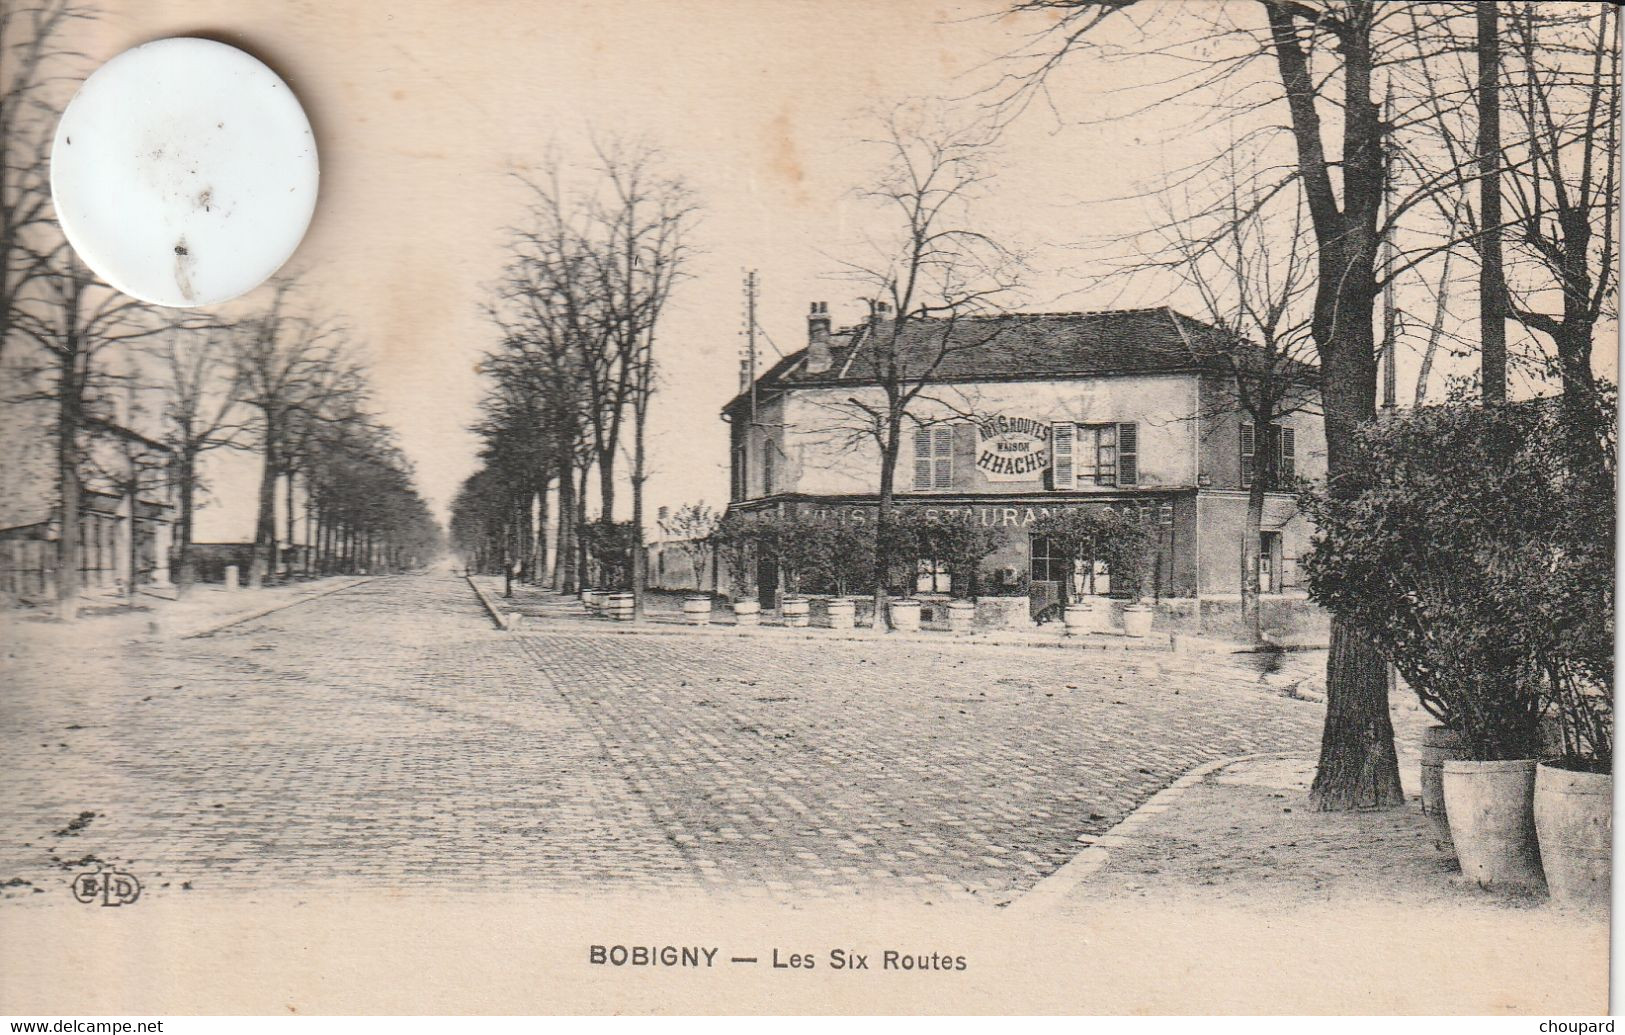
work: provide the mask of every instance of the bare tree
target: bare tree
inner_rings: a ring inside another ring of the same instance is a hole
[[[661,317],[688,258],[688,236],[698,212],[685,182],[661,170],[659,154],[647,146],[615,144],[597,149],[600,173],[604,181],[604,197],[595,204],[594,267],[598,304],[595,317],[603,323],[614,354],[613,367],[624,377],[625,397],[632,416],[632,549],[631,572],[635,619],[641,616],[646,573],[644,493],[648,476],[647,447],[648,418],[657,382],[655,345]],[[607,470],[600,456],[600,472]],[[606,502],[605,519],[611,516]]]
[[[0,359],[11,341],[16,311],[41,280],[52,275],[52,256],[61,243],[52,219],[48,165],[49,143],[55,126],[61,83],[72,69],[61,67],[81,56],[65,47],[64,39],[76,23],[94,18],[93,10],[71,0],[12,0],[0,5]]]
[[[1314,280],[1313,245],[1307,233],[1301,196],[1295,189],[1274,196],[1291,211],[1272,214],[1256,177],[1233,175],[1220,193],[1225,200],[1196,218],[1187,213],[1172,213],[1165,230],[1177,271],[1202,300],[1207,318],[1219,333],[1201,333],[1196,346],[1227,372],[1208,405],[1226,415],[1240,411],[1251,423],[1253,442],[1246,521],[1242,541],[1241,597],[1245,624],[1255,643],[1263,640],[1260,607],[1260,550],[1262,521],[1268,491],[1290,486],[1290,474],[1281,469],[1282,419],[1320,403],[1308,306]]]
[[[1510,44],[1516,58],[1507,92],[1516,130],[1505,172],[1511,211],[1509,241],[1519,254],[1516,279],[1506,286],[1506,310],[1521,324],[1549,338],[1555,350],[1569,427],[1575,431],[1576,456],[1601,471],[1602,440],[1610,429],[1593,427],[1600,397],[1591,363],[1597,324],[1605,317],[1617,317],[1617,221],[1619,216],[1620,20],[1614,5],[1558,5],[1522,3],[1512,10]]]
[[[992,129],[984,123],[957,124],[942,110],[900,105],[882,118],[882,136],[870,142],[885,155],[885,165],[876,182],[859,193],[879,208],[890,232],[871,240],[869,261],[846,261],[842,278],[860,286],[871,311],[861,344],[864,376],[876,387],[826,405],[825,431],[872,443],[879,461],[873,589],[876,627],[886,613],[897,465],[906,429],[922,427],[929,420],[913,412],[950,358],[982,349],[1011,330],[1012,320],[981,319],[1001,313],[1019,286],[1024,259],[975,224],[974,209],[991,177]]]
[[[227,329],[216,327],[188,329],[176,324],[150,350],[158,366],[154,382],[163,394],[164,439],[174,454],[173,476],[177,500],[177,528],[174,540],[172,566],[179,593],[186,593],[195,581],[196,572],[191,550],[198,493],[205,489],[199,464],[205,455],[220,448],[247,449],[242,420],[243,412],[235,393],[233,356],[228,352]]]
[[[277,285],[266,311],[242,323],[241,332],[233,336],[236,396],[248,410],[262,461],[250,585],[257,587],[279,567],[276,525],[276,489],[289,464],[297,422],[303,418],[320,418],[321,407],[336,395],[350,390],[354,380],[341,351],[342,329],[331,319],[294,311],[289,299],[296,282],[284,279]]]

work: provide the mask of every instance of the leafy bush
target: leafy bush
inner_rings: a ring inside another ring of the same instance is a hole
[[[759,534],[756,521],[737,511],[732,511],[717,522],[714,530],[706,539],[727,567],[732,598],[736,601],[749,597],[755,586],[754,568]]]
[[[581,533],[589,558],[597,565],[600,575],[599,581],[607,590],[624,592],[631,591],[632,552],[636,547],[636,534],[631,522],[613,522],[601,520],[582,526]]]
[[[917,510],[898,510],[888,530],[885,550],[888,573],[888,587],[909,595],[915,592],[919,560],[930,559],[944,562],[951,576],[951,596],[962,599],[977,595],[981,586],[980,567],[982,560],[996,548],[999,538],[994,530],[974,523],[965,517],[928,516]]]
[[[1596,760],[1611,756],[1611,716],[1599,712],[1611,698],[1613,622],[1613,474],[1577,476],[1556,409],[1541,402],[1484,408],[1460,400],[1387,418],[1360,431],[1346,482],[1302,494],[1302,505],[1319,529],[1302,564],[1312,598],[1356,625],[1405,677],[1428,712],[1462,734],[1474,758],[1489,760],[1531,757],[1537,751],[1537,722],[1545,707],[1554,701],[1565,722],[1566,751]]]
[[[1105,562],[1115,589],[1132,585],[1139,595],[1146,595],[1150,588],[1154,565],[1151,556],[1154,540],[1150,527],[1140,521],[1136,512],[1133,517],[1108,506],[1061,509],[1035,520],[1029,528],[1033,534],[1047,537],[1055,554],[1082,562],[1084,571],[1091,583],[1096,562]],[[1071,588],[1069,578],[1060,584],[1062,603],[1069,599]]]

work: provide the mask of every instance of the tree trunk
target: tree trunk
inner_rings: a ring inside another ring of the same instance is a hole
[[[598,456],[597,464],[602,521],[613,522],[614,505],[616,492],[613,467],[614,458],[613,451]]]
[[[288,575],[290,580],[294,573],[298,547],[295,535],[295,472],[291,469],[287,472],[284,493],[286,534],[290,547],[291,556],[287,560]]]
[[[573,471],[568,464],[562,464],[559,471],[558,525],[556,531],[554,563],[554,586],[559,592],[575,595],[579,590],[575,547],[576,487]]]
[[[265,451],[260,483],[253,557],[250,574],[250,588],[260,588],[276,567],[275,494],[278,477],[276,449],[268,441]]]
[[[587,524],[587,498],[589,470],[584,466],[580,473],[580,481],[576,497],[576,513],[574,541],[571,545],[576,558],[577,581],[586,586],[592,575],[589,566],[586,540],[583,533]]]
[[[1260,565],[1262,521],[1270,470],[1268,449],[1273,447],[1273,442],[1266,446],[1270,438],[1270,426],[1267,421],[1258,421],[1255,415],[1254,454],[1241,554],[1242,558],[1241,588],[1243,623],[1251,642],[1256,645],[1262,641]]]
[[[631,591],[633,598],[633,622],[640,620],[643,613],[644,592],[647,559],[644,544],[644,492],[646,453],[645,430],[646,416],[641,407],[635,414],[633,470],[632,475],[632,526]]]
[[[79,617],[81,551],[80,526],[82,492],[78,467],[79,459],[78,438],[81,422],[81,387],[77,370],[78,344],[70,339],[62,353],[59,383],[59,410],[57,456],[61,525],[58,543],[56,581],[58,613],[61,621],[72,622]]]
[[[1476,5],[1479,115],[1477,142],[1480,179],[1481,232],[1479,244],[1480,259],[1481,389],[1485,405],[1499,405],[1506,401],[1506,304],[1502,250],[1501,157],[1499,98],[1499,12],[1496,0],[1482,0]]]
[[[172,548],[173,563],[178,596],[185,596],[192,588],[197,579],[191,550],[193,534],[196,481],[196,454],[183,450],[179,459],[178,489],[179,507],[177,535]]]
[[[1377,370],[1373,321],[1377,293],[1375,270],[1379,217],[1386,191],[1384,146],[1387,138],[1372,91],[1373,54],[1370,33],[1375,7],[1369,2],[1346,6],[1338,49],[1343,62],[1341,206],[1337,197],[1316,103],[1317,91],[1291,7],[1266,1],[1274,54],[1290,114],[1297,159],[1317,244],[1317,281],[1311,332],[1321,359],[1323,410],[1327,443],[1329,490],[1338,494],[1359,491],[1347,482],[1356,429],[1375,419]],[[1319,767],[1310,794],[1311,806],[1322,811],[1403,804],[1388,707],[1384,662],[1341,616],[1333,615],[1327,671],[1327,711]]]
[[[891,528],[893,519],[896,462],[901,443],[901,413],[889,421],[886,440],[882,452],[876,524],[873,607],[872,627],[878,629],[883,626],[890,632],[892,625],[887,607]]]

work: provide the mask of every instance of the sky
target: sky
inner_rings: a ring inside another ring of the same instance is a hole
[[[662,384],[653,410],[651,507],[701,500],[721,508],[727,495],[727,437],[717,410],[738,388],[745,271],[759,270],[763,361],[803,345],[808,302],[828,300],[838,325],[861,318],[857,287],[836,277],[874,215],[856,192],[877,170],[869,113],[907,98],[973,96],[1041,21],[991,17],[1003,4],[895,0],[886,4],[843,0],[688,0],[672,3],[487,0],[330,3],[299,0],[102,0],[106,15],[76,42],[95,64],[143,41],[170,35],[205,35],[243,47],[277,69],[304,103],[317,135],[322,175],[316,218],[293,263],[314,303],[344,318],[370,361],[377,407],[416,466],[421,489],[442,516],[460,481],[475,469],[479,355],[496,340],[480,309],[503,262],[506,228],[521,217],[522,187],[513,174],[535,169],[550,148],[583,159],[592,134],[644,139],[662,149],[668,169],[688,179],[703,209],[692,262],[658,334]],[[1022,304],[1036,310],[1071,310],[1164,304],[1197,313],[1199,302],[1151,279],[1097,283],[1081,241],[1145,229],[1161,212],[1152,200],[1123,200],[1229,141],[1189,127],[1193,111],[1165,108],[1114,121],[1135,107],[1134,80],[1154,81],[1175,68],[1147,59],[1126,65],[1071,64],[1056,81],[1055,111],[1036,108],[1005,133],[996,178],[977,215],[1000,240],[1030,250],[1034,273]],[[249,535],[255,470],[240,456],[219,467],[198,535],[204,541]],[[240,304],[262,303],[266,288]]]

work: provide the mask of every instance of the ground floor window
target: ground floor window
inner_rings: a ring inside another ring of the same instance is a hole
[[[1030,582],[1058,583],[1070,578],[1070,594],[1075,597],[1088,594],[1089,587],[1085,562],[1080,559],[1069,558],[1058,552],[1049,537],[1034,534],[1031,538],[1030,551]],[[1094,594],[1099,595],[1109,594],[1111,590],[1109,566],[1103,561],[1095,561]]]

